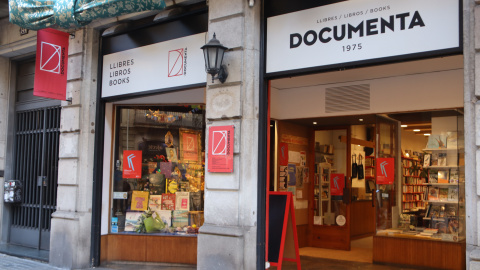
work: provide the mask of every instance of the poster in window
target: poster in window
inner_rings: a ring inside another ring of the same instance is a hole
[[[332,196],[343,196],[343,190],[345,186],[345,179],[344,174],[331,174],[330,177],[330,191]]]
[[[377,178],[376,180],[378,185],[391,185],[394,183],[395,173],[395,162],[394,158],[377,158],[377,168],[376,166],[377,174]]]
[[[142,172],[142,151],[136,150],[126,150],[124,151],[123,152],[123,178],[141,178]]]
[[[288,164],[288,144],[286,143],[280,142],[279,145],[279,165],[282,166],[287,166]]]
[[[180,150],[181,158],[183,162],[194,162],[196,163],[201,162],[201,135],[200,131],[185,129],[180,129]]]

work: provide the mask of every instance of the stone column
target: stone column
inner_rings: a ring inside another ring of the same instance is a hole
[[[98,33],[92,29],[86,28],[75,32],[75,37],[71,37],[69,47],[67,98],[72,98],[72,103],[62,102],[58,174],[57,209],[52,218],[50,248],[50,264],[64,268],[88,268],[90,263],[91,211],[93,178],[94,134],[94,126],[97,83],[98,47]]]
[[[480,95],[480,1],[463,0],[464,54],[464,95],[465,117],[465,176],[466,238],[466,258],[467,269],[480,269],[480,252],[479,243],[480,235],[478,231],[479,213],[478,214],[480,199],[480,187],[479,183],[480,179],[479,171],[480,165],[480,103],[478,99]]]
[[[229,75],[226,82],[222,85],[217,79],[213,84],[209,75],[207,81],[206,101],[207,119],[207,138],[209,126],[235,125],[234,161],[234,173],[213,173],[205,172],[205,223],[200,229],[200,233],[198,237],[198,269],[256,269],[257,197],[258,136],[260,39],[260,1],[256,1],[254,7],[249,7],[249,1],[241,0],[209,0],[209,30],[207,42],[216,33],[217,40],[230,49],[225,53],[224,62],[227,67]]]

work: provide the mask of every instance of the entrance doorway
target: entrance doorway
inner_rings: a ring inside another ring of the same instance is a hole
[[[11,205],[10,211],[11,215],[9,242],[11,244],[49,251],[51,215],[56,209],[57,194],[58,160],[60,125],[60,101],[45,99],[33,96],[33,82],[35,66],[35,60],[18,63],[17,68],[16,101],[14,141],[12,157],[13,179],[19,180],[22,184],[22,199],[21,203]]]
[[[270,80],[270,113],[274,128],[271,137],[275,143],[271,149],[279,149],[282,144],[288,151],[288,156],[281,158],[278,151],[272,151],[271,158],[273,181],[270,190],[291,191],[295,197],[295,211],[300,255],[304,256],[371,263],[376,261],[374,239],[379,232],[388,234],[404,223],[417,228],[429,228],[433,225],[425,220],[424,187],[410,187],[409,181],[414,178],[423,179],[418,167],[403,164],[416,164],[423,161],[423,150],[427,147],[433,123],[437,123],[437,133],[443,124],[453,119],[462,126],[463,88],[463,62],[461,56],[447,57],[302,76]],[[457,126],[443,129],[461,132]],[[401,127],[403,125],[416,126],[421,130]],[[405,223],[404,218],[412,218]]]

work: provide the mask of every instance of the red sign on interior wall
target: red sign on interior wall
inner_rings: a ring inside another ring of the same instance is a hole
[[[395,175],[394,174],[395,170],[394,169],[395,163],[394,158],[377,158],[376,162],[377,166],[376,171],[377,169],[376,183],[380,185],[382,184],[389,185],[393,184]]]
[[[209,139],[208,146],[209,144],[208,159],[208,172],[233,172],[233,160],[234,132],[234,126],[213,126],[209,128]]]
[[[126,150],[124,151],[123,152],[123,178],[141,178],[142,174],[142,151],[136,150]]]
[[[69,34],[64,32],[48,28],[37,31],[37,48],[34,87],[33,95],[37,96],[62,100],[66,99],[67,70],[68,62],[68,50]]]
[[[343,196],[343,190],[345,186],[345,178],[344,174],[331,174],[330,179],[330,187],[331,195],[336,196]]]

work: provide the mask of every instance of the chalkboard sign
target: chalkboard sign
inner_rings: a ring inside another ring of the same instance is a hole
[[[269,204],[268,211],[269,215],[269,219],[267,235],[268,239],[268,262],[270,262],[271,266],[276,266],[280,269],[284,260],[297,262],[297,269],[301,269],[295,218],[295,212],[293,204],[293,197],[291,192],[270,192],[268,196]]]
[[[268,249],[268,262],[278,262],[282,237],[283,227],[285,219],[285,215],[287,200],[287,195],[271,194],[269,196],[270,200],[269,205],[269,214]]]

